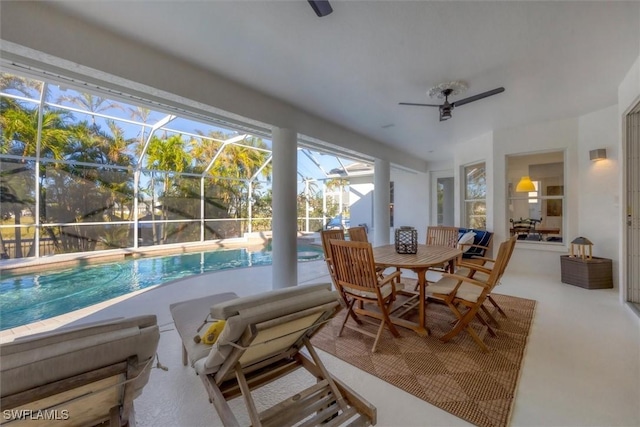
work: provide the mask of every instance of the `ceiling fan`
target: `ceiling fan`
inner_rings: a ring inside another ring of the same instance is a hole
[[[318,17],[322,17],[330,14],[333,10],[328,0],[308,0],[309,3],[314,11]]]
[[[409,103],[399,103],[399,105],[419,106],[438,107],[440,115],[438,120],[443,121],[452,118],[452,110],[456,107],[494,95],[505,91],[504,87],[501,87],[472,96],[455,101],[450,103],[448,99],[449,96],[460,94],[466,90],[468,86],[463,82],[455,81],[441,84],[432,88],[428,92],[428,96],[435,97],[446,100],[443,104],[431,104]]]

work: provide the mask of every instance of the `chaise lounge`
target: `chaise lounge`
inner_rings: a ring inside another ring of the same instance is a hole
[[[159,340],[159,329],[154,314],[132,318],[111,320],[24,337],[1,345],[0,390],[3,415],[0,424],[21,425],[92,426],[98,425],[125,426],[135,426],[133,401],[141,392],[148,381]]]
[[[240,425],[227,401],[242,395],[253,426],[274,426],[293,425],[302,421],[302,425],[339,425],[349,423],[366,426],[376,424],[376,409],[328,372],[309,341],[314,333],[333,317],[339,308],[338,294],[331,290],[330,283],[286,288],[248,297],[238,298],[233,292],[172,304],[170,310],[183,345],[183,363],[191,365],[199,376],[224,426]],[[316,378],[315,384],[260,412],[252,395],[253,391],[275,380],[286,376],[302,366]],[[213,346],[204,344],[198,336],[217,320],[225,320],[224,326]],[[300,352],[304,347],[307,354]]]

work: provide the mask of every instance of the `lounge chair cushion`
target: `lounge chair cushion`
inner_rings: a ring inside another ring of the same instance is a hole
[[[337,293],[331,290],[331,283],[315,285],[307,285],[278,290],[262,294],[264,298],[259,295],[242,298],[238,298],[235,305],[230,303],[223,303],[228,313],[235,311],[239,314],[226,318],[227,322],[217,342],[212,347],[207,357],[196,361],[194,367],[199,374],[208,374],[216,372],[234,347],[227,343],[235,343],[246,329],[249,324],[253,324],[300,311],[325,303],[336,301],[338,297]],[[211,312],[221,313],[217,307],[212,307]],[[273,294],[278,295],[275,299]]]
[[[232,316],[238,315],[242,309],[259,305],[265,305],[280,300],[284,295],[288,298],[295,296],[309,293],[310,289],[310,285],[303,285],[274,290],[264,293],[240,298],[230,299],[224,302],[217,303],[211,306],[211,317],[215,319],[221,319],[225,320]],[[319,287],[326,288],[327,284],[323,284]]]
[[[0,388],[2,397],[10,395],[127,360],[131,356],[137,356],[139,369],[142,369],[155,355],[159,339],[159,331],[155,314],[130,318],[113,320],[74,327],[21,338],[0,346],[1,365]],[[135,396],[139,395],[148,380],[150,368],[146,372],[135,380]]]
[[[198,360],[206,357],[211,350],[211,345],[207,345],[203,343],[197,343],[192,339],[197,335],[204,332],[208,326],[203,326],[203,322],[207,319],[212,306],[225,303],[227,301],[238,299],[237,293],[221,293],[191,300],[178,302],[170,305],[170,309],[177,331],[182,339],[183,345],[188,355],[189,361],[192,366]],[[199,332],[197,328],[201,328]]]

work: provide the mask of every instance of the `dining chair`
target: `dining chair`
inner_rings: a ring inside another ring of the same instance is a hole
[[[463,259],[458,265],[457,274],[486,281],[492,270],[495,266],[496,260],[488,257],[475,257],[471,263]],[[509,245],[509,251],[505,262],[507,266],[514,251],[517,236],[515,235],[508,239]],[[492,296],[490,292],[486,299],[503,317],[507,318],[506,314]],[[489,319],[491,321],[499,328],[499,324],[493,315],[487,308],[485,304],[482,304],[481,309]],[[496,282],[496,286],[500,284]]]
[[[492,335],[496,335],[488,323],[479,315],[479,311],[487,297],[500,280],[506,268],[515,239],[509,239],[501,243],[493,267],[488,273],[486,280],[464,275],[445,273],[439,281],[430,285],[427,289],[428,298],[439,300],[445,303],[458,319],[452,329],[439,339],[444,342],[448,342],[461,332],[466,331],[484,352],[489,350],[482,338],[476,332],[471,324],[472,320],[476,319],[481,323],[483,331],[487,331]],[[479,265],[471,264],[469,268],[478,269]]]
[[[331,248],[329,241],[333,239],[338,240],[345,240],[345,233],[343,229],[333,229],[329,230],[325,230],[321,231],[321,237],[325,260],[333,283],[335,288],[338,292],[345,306],[347,305],[347,300],[342,289],[335,278],[335,269],[332,256]],[[357,324],[361,324],[360,319],[352,312],[348,313]]]
[[[325,260],[329,269],[330,274],[331,274],[333,278],[333,272],[331,248],[328,242],[332,239],[345,240],[345,233],[343,229],[334,229],[330,230],[324,230],[320,232],[321,236],[322,244]]]
[[[347,232],[350,241],[368,242],[368,236],[366,227],[362,226],[355,226],[357,227],[352,227],[347,230]],[[379,276],[383,277],[386,269],[381,267],[376,267],[376,272],[377,270]],[[398,275],[397,283],[400,280]],[[398,271],[401,269],[395,269]]]
[[[342,289],[348,311],[343,321],[337,336],[341,336],[345,327],[375,338],[371,352],[375,351],[385,325],[394,337],[399,337],[399,333],[391,321],[390,314],[397,292],[403,288],[403,283],[396,283],[394,279],[399,278],[402,272],[396,271],[382,278],[376,270],[371,243],[365,242],[330,240],[331,251],[336,282],[338,286]],[[356,327],[347,323],[350,316],[362,321],[371,318],[381,321],[375,335],[364,328],[361,322]],[[356,302],[362,303],[359,308],[355,306]],[[371,303],[376,307],[370,307]]]
[[[435,246],[457,247],[457,244],[459,236],[459,230],[457,227],[443,226],[428,226],[426,240],[426,245]],[[451,272],[447,263],[430,268],[430,270],[438,272]]]
[[[352,227],[347,230],[347,232],[351,241],[368,242],[368,236],[366,230],[364,226],[355,226],[357,227]]]
[[[437,246],[456,247],[459,237],[459,227],[439,226],[429,226],[427,229],[427,233],[426,244],[429,245]]]

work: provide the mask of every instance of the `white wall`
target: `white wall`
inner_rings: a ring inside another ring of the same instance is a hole
[[[356,177],[349,179],[349,186],[350,192],[349,196],[350,210],[350,225],[355,226],[362,224],[366,224],[371,234],[373,227],[373,195],[374,185],[372,176]]]
[[[391,179],[394,183],[394,227],[391,231],[390,242],[394,242],[395,234],[395,228],[402,226],[412,226],[416,228],[418,233],[418,242],[423,244],[426,240],[426,230],[429,223],[429,212],[430,182],[428,173],[412,173],[392,168],[391,173]]]
[[[426,239],[426,229],[429,223],[429,176],[425,173],[414,173],[391,167],[390,179],[394,184],[394,227],[390,227],[390,242],[394,241],[395,228],[405,225],[414,226],[418,232],[418,241],[423,244]],[[373,223],[373,176],[350,179],[350,204],[350,223],[352,227],[365,222],[369,228],[370,242],[372,237]]]
[[[464,226],[463,222],[464,210],[463,202],[464,198],[464,166],[481,162],[485,162],[486,172],[487,196],[486,204],[487,208],[487,230],[494,230],[494,214],[491,208],[494,202],[494,192],[489,189],[493,188],[494,176],[493,133],[490,132],[473,139],[467,142],[457,144],[454,149],[454,178],[456,183],[455,196],[455,210],[456,226]]]
[[[578,206],[578,234],[587,237],[594,243],[593,252],[595,256],[613,259],[614,277],[617,281],[618,261],[619,257],[618,250],[620,242],[620,220],[619,216],[621,191],[618,181],[621,167],[618,144],[619,137],[618,110],[616,105],[579,117],[578,135],[579,155],[578,159],[580,195]],[[607,152],[607,159],[594,162],[589,159],[589,151],[598,148],[605,148]]]

